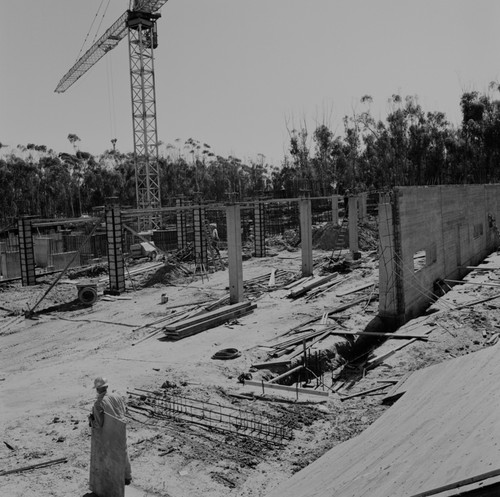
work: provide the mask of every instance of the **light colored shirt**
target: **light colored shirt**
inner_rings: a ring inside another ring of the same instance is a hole
[[[104,422],[104,414],[109,415],[121,421],[125,422],[126,405],[121,395],[117,393],[111,393],[106,392],[99,394],[94,404],[93,409],[94,420],[92,424],[93,427],[98,428],[102,427]]]

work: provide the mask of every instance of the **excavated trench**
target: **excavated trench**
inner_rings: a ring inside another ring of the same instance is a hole
[[[362,365],[372,350],[388,339],[380,335],[372,336],[365,335],[356,337],[347,336],[338,340],[334,345],[312,354],[307,354],[305,362],[303,355],[295,358],[290,364],[287,370],[299,369],[275,383],[289,386],[296,383],[303,383],[303,387],[315,382],[324,375],[332,372],[343,365],[350,364],[355,370],[357,365]],[[375,316],[368,324],[363,331],[367,333],[391,333],[396,331],[398,327],[393,320]],[[273,372],[268,371],[266,375],[270,377],[275,377],[287,371]],[[302,365],[306,367],[297,368]]]

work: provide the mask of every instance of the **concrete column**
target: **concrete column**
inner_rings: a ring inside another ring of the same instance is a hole
[[[184,210],[178,210],[176,213],[177,238],[177,249],[185,248],[187,245],[187,234],[186,211]],[[187,202],[182,198],[177,198],[176,201],[176,207],[183,207]]]
[[[337,195],[332,195],[332,221],[334,225],[338,225],[339,213],[338,204],[339,200],[339,196]]]
[[[359,252],[359,244],[358,221],[358,211],[357,207],[358,203],[358,197],[354,196],[350,196],[348,200],[348,209],[349,213],[348,220],[349,242],[349,248],[352,254],[354,260],[358,259],[360,255]]]
[[[230,304],[238,303],[242,301],[244,296],[243,281],[242,256],[241,227],[241,219],[240,206],[234,204],[226,206],[227,237],[228,251],[229,284],[230,298]]]
[[[313,263],[312,240],[312,214],[311,199],[308,197],[304,197],[299,200],[301,245],[302,253],[302,276],[305,277],[312,276],[313,272]]]
[[[36,284],[34,250],[31,221],[26,218],[22,218],[18,221],[19,239],[19,248],[22,286],[31,286]]]
[[[265,205],[262,201],[257,201],[254,206],[254,241],[255,257],[266,257],[265,236]]]
[[[206,237],[204,233],[205,219],[205,208],[200,206],[196,206],[193,211],[194,231],[194,240],[195,262],[196,266],[200,268],[202,264],[207,270],[208,259],[207,252],[207,242]]]
[[[122,223],[120,207],[117,203],[109,203],[105,208],[106,227],[108,252],[109,280],[109,294],[118,295],[126,290],[123,253],[122,234]]]
[[[367,215],[367,198],[368,194],[365,192],[358,195],[358,215],[359,221],[363,221],[366,219]]]
[[[398,229],[397,208],[388,203],[381,203],[379,206],[379,251],[380,255],[379,262],[379,314],[382,318],[386,318],[393,321],[397,324],[403,324],[405,312],[404,295],[402,291],[402,277],[400,259],[401,250]]]

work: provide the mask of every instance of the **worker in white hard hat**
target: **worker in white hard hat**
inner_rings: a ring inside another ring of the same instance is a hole
[[[108,392],[108,382],[106,378],[98,377],[94,381],[94,387],[97,393],[97,397],[92,408],[92,412],[89,416],[89,424],[92,428],[91,449],[90,480],[90,489],[97,495],[106,495],[107,489],[117,485],[129,485],[132,479],[130,462],[127,449],[126,436],[126,405],[122,396],[114,392]]]

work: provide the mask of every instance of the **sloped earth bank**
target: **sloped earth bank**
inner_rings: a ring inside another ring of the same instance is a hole
[[[86,418],[94,399],[93,380],[98,374],[108,377],[111,387],[123,393],[136,389],[163,390],[186,397],[240,409],[250,414],[266,416],[270,423],[286,425],[293,430],[293,439],[279,445],[210,430],[196,423],[150,418],[134,408],[129,409],[128,442],[133,470],[133,486],[125,488],[127,496],[213,497],[217,496],[260,497],[331,448],[361,432],[388,408],[379,401],[386,390],[343,401],[337,392],[325,399],[306,395],[269,395],[259,399],[259,390],[239,384],[237,378],[250,370],[253,363],[267,360],[266,346],[295,326],[360,296],[359,292],[339,298],[335,295],[370,281],[376,281],[378,276],[373,256],[363,252],[360,264],[349,273],[350,279],[313,300],[287,298],[284,288],[264,293],[247,290],[247,296],[258,304],[253,314],[177,342],[161,341],[161,332],[149,338],[153,324],[182,308],[182,304],[215,300],[227,295],[227,270],[210,274],[208,278],[174,279],[139,290],[140,275],[120,299],[100,298],[90,309],[75,304],[75,282],[61,282],[38,308],[43,311],[35,321],[12,313],[34,305],[48,288],[49,280],[29,289],[14,285],[0,288],[0,471],[67,457],[66,463],[0,477],[0,493],[11,497],[86,496],[91,438]],[[495,295],[499,289],[485,284],[499,277],[500,271],[491,270],[468,275],[476,284],[458,285],[434,305],[438,311],[427,319],[431,330],[428,342],[416,341],[389,357],[377,367],[366,371],[358,360],[325,375],[325,383],[331,386],[333,378],[346,381],[339,394],[346,395],[380,386],[380,380],[401,378],[405,373],[491,345],[500,330],[500,298],[459,309],[460,304]],[[300,272],[300,252],[283,252],[270,258],[244,261],[245,281],[278,269]],[[377,302],[352,307],[338,315],[341,325],[351,331],[362,331],[377,313]],[[210,357],[222,348],[237,348],[242,354],[233,360],[217,361]],[[400,341],[388,340],[372,352],[377,356],[400,345]],[[492,255],[490,265],[500,268],[500,257]],[[314,259],[323,260],[330,253],[317,251]],[[241,398],[252,391],[257,395],[252,401]],[[142,280],[152,282],[150,273],[144,273]],[[168,296],[168,304],[161,304],[161,294]],[[416,320],[412,329],[419,330]]]

